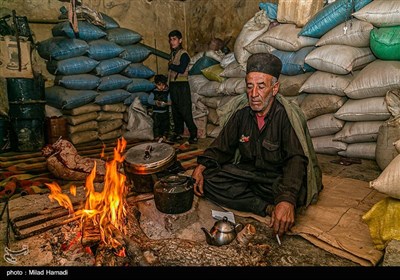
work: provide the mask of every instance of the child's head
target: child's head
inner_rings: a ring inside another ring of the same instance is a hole
[[[157,76],[156,74],[154,78],[154,82],[155,84],[157,89],[160,90],[164,90],[166,88],[168,79],[167,78],[165,75],[159,74]]]
[[[175,49],[181,46],[183,38],[182,40],[182,33],[178,30],[173,30],[168,34],[170,47],[171,49]]]

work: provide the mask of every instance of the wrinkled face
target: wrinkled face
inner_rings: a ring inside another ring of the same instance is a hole
[[[266,115],[268,112],[274,100],[274,98],[278,92],[279,86],[279,82],[274,82],[276,79],[272,76],[264,73],[258,72],[251,72],[246,75],[246,85],[247,95],[251,109],[256,112],[260,115]]]
[[[169,44],[171,49],[176,49],[182,42],[182,37],[180,40],[178,37],[174,36],[173,37],[169,37]]]

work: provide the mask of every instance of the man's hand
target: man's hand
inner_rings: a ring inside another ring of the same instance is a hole
[[[194,187],[194,193],[198,196],[202,196],[204,195],[203,188],[204,181],[203,172],[206,168],[204,165],[199,164],[195,169],[192,174],[192,178],[195,180]]]
[[[294,225],[295,219],[295,212],[294,205],[288,202],[284,201],[282,201],[276,205],[274,211],[272,212],[271,219],[269,226],[273,228],[274,232],[274,234],[279,234],[277,235],[281,236],[285,233]]]

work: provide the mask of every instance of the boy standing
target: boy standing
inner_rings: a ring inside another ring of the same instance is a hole
[[[148,99],[148,103],[153,106],[153,112],[152,116],[153,120],[153,129],[154,137],[156,141],[163,137],[167,138],[168,136],[170,124],[169,111],[168,107],[171,103],[168,84],[167,85],[168,80],[165,75],[156,75],[154,80],[156,87],[150,94]]]
[[[190,61],[190,57],[187,51],[182,46],[182,36],[181,32],[177,30],[173,30],[168,34],[171,51],[171,57],[168,68],[169,72],[169,86],[171,94],[173,122],[174,122],[174,134],[170,140],[174,142],[181,140],[184,129],[184,124],[186,124],[190,134],[189,143],[193,144],[198,142],[197,135],[197,127],[194,122],[192,112],[191,92],[188,80],[188,66]]]

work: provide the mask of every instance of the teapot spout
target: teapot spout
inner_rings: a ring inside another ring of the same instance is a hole
[[[203,227],[201,228],[205,234],[206,238],[206,242],[210,245],[213,245],[213,238],[209,231],[205,228]]]

